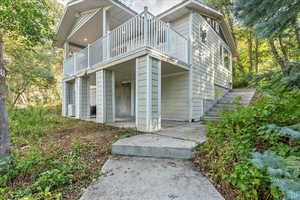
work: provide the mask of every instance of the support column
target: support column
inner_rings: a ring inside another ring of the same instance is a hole
[[[65,42],[64,45],[64,59],[67,59],[69,56],[70,47],[69,42]]]
[[[68,88],[68,83],[64,81],[63,80],[62,87],[62,116],[66,117],[68,114],[68,93],[69,95]]]
[[[136,59],[136,126],[139,131],[145,132],[149,132],[158,131],[161,127],[161,61],[151,57],[148,55]]]
[[[104,90],[104,70],[101,70],[96,72],[96,121],[99,123],[105,123],[105,110],[104,103],[105,105]]]
[[[76,118],[79,119],[88,119],[89,117],[89,89],[88,85],[89,85],[88,77],[80,77],[75,79],[75,98],[76,114]]]
[[[135,115],[135,80],[132,80],[131,83],[131,116],[134,117]]]
[[[115,120],[115,78],[114,73],[113,71],[105,70],[101,70],[97,72],[96,73],[96,96],[97,116],[97,122],[100,123],[114,122]]]

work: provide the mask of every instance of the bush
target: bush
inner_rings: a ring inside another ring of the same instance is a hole
[[[208,133],[208,141],[198,148],[198,157],[197,162],[203,167],[209,169],[209,175],[215,180],[221,181],[223,185],[229,184],[232,190],[234,190],[235,196],[241,199],[281,199],[283,195],[278,188],[271,184],[271,179],[265,171],[258,168],[251,161],[251,152],[268,152],[286,158],[290,156],[300,157],[300,144],[299,140],[293,140],[285,135],[275,134],[272,130],[264,128],[268,125],[275,124],[281,127],[293,125],[300,122],[300,96],[299,92],[295,91],[282,94],[279,96],[272,96],[266,95],[260,98],[251,106],[238,108],[236,112],[230,112],[225,110],[220,113],[224,119],[218,123],[210,123],[207,125]]]

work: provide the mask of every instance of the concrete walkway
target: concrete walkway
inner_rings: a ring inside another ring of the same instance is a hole
[[[186,160],[149,158],[127,157],[123,157],[119,158],[113,158],[107,161],[103,167],[102,171],[104,174],[86,190],[80,200],[222,200],[223,198],[206,178],[204,177],[196,170],[191,162]]]
[[[103,176],[99,177],[98,180],[88,187],[84,192],[80,200],[222,200],[224,199],[206,177],[202,176],[200,172],[194,168],[193,163],[189,160],[195,156],[194,150],[196,146],[206,140],[204,131],[204,127],[200,122],[191,124],[187,123],[177,127],[171,127],[154,134],[145,134],[119,140],[112,147],[112,153],[115,154],[140,156],[139,157],[117,156],[110,159],[106,162],[102,169]]]

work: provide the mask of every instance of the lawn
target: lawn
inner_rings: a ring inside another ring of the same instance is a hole
[[[12,153],[13,155],[11,168],[7,171],[5,176],[0,176],[0,199],[22,199],[26,200],[37,199],[78,199],[83,189],[99,176],[101,176],[100,169],[110,155],[110,147],[112,143],[121,137],[137,134],[135,130],[131,129],[122,129],[89,122],[66,118],[60,116],[60,110],[56,107],[30,107],[23,109],[10,109],[9,113],[10,129],[10,133],[12,140]]]

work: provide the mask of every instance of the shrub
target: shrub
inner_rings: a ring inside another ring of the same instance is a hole
[[[285,135],[275,134],[273,130],[264,128],[268,125],[275,124],[281,127],[293,125],[300,121],[300,96],[299,92],[294,91],[275,96],[265,95],[256,101],[252,106],[246,107],[239,107],[236,112],[230,112],[225,110],[220,113],[224,119],[218,123],[210,123],[207,125],[208,133],[208,141],[198,148],[198,156],[200,157],[197,162],[209,169],[209,173],[214,180],[221,180],[223,184],[228,183],[236,192],[236,196],[241,199],[280,199],[283,194],[275,187],[271,183],[271,179],[265,171],[260,169],[251,162],[251,152],[263,152],[267,151],[275,155],[281,156],[285,158],[292,156],[300,157],[300,141],[294,141]]]

